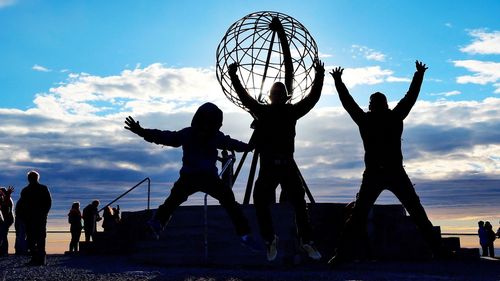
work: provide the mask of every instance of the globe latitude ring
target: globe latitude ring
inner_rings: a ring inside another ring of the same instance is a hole
[[[243,86],[253,98],[262,103],[267,103],[267,92],[274,82],[284,82],[285,71],[283,60],[283,54],[278,38],[269,27],[273,18],[277,17],[283,26],[289,43],[292,58],[294,75],[293,84],[293,94],[289,102],[296,103],[306,96],[314,80],[314,61],[319,57],[316,43],[305,27],[294,18],[282,13],[269,11],[262,11],[250,14],[232,24],[219,44],[216,55],[216,75],[226,97],[234,104],[246,110],[240,101],[232,85],[228,72],[228,66],[233,63],[238,63],[238,75]]]

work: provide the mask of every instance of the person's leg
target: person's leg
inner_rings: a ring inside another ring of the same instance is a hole
[[[282,190],[286,195],[288,200],[292,205],[294,209],[295,213],[295,218],[298,236],[301,242],[306,244],[312,242],[312,231],[309,219],[309,216],[305,199],[305,190],[297,170],[296,166],[292,163],[288,163],[282,167],[283,169],[283,176],[280,183]]]
[[[222,207],[224,207],[226,211],[230,217],[235,228],[236,232],[239,236],[242,236],[250,233],[250,228],[247,220],[241,209],[240,205],[236,200],[233,192],[222,180],[217,177],[212,177],[202,181],[206,183],[205,184],[202,190],[214,198],[218,200]]]
[[[75,251],[78,252],[79,250],[79,243],[81,238],[82,230],[83,229],[78,229],[75,233],[75,239],[76,243],[75,246]]]
[[[483,244],[481,244],[482,252],[482,256],[488,256],[488,249],[487,245]]]
[[[8,229],[5,223],[0,223],[0,256],[6,256],[8,253],[8,241],[7,239]]]
[[[37,222],[36,246],[37,250],[37,260],[40,265],[45,265],[46,263],[46,226],[47,222],[46,219],[41,219],[41,220]]]
[[[72,229],[71,232],[70,252],[74,252],[78,251],[79,233],[78,229]]]
[[[415,191],[414,187],[406,173],[402,168],[400,171],[394,171],[394,177],[391,177],[389,188],[401,202],[404,207],[421,232],[424,238],[435,254],[439,254],[440,243],[439,238],[433,231],[433,226],[428,217],[422,205],[418,196]]]
[[[35,237],[33,222],[26,222],[25,224],[27,243],[27,245],[31,259],[30,263],[34,261],[36,253],[36,249],[35,244],[36,244]]]
[[[255,184],[253,196],[254,205],[256,213],[256,217],[258,222],[261,236],[266,243],[271,243],[274,239],[275,235],[270,207],[274,202],[275,195],[275,190],[278,184],[279,180],[275,170],[270,163],[266,163],[261,157],[259,174]]]
[[[489,256],[493,258],[495,257],[494,246],[494,242],[490,242],[489,246],[488,244]]]
[[[166,199],[162,205],[160,205],[154,217],[154,219],[159,221],[162,226],[164,226],[167,224],[176,208],[186,201],[188,197],[196,191],[193,187],[189,180],[185,176],[181,176],[174,184],[171,190],[170,194]]]
[[[355,254],[352,249],[367,239],[367,220],[369,212],[378,197],[383,190],[383,186],[382,175],[376,172],[365,171],[363,175],[363,180],[355,202],[351,212],[346,221],[340,234],[340,238],[337,242],[337,246],[335,260],[333,259],[329,262],[334,263],[341,260],[354,258]]]

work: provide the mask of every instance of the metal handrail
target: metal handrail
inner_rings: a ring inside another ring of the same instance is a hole
[[[150,187],[151,181],[149,177],[147,177],[141,181],[113,200],[109,203],[103,207],[97,212],[100,212],[104,210],[104,209],[120,199],[139,186],[143,183],[147,181],[148,183],[147,202],[147,210],[150,210]]]

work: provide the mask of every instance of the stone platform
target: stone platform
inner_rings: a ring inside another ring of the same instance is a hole
[[[152,211],[122,212],[122,224],[118,233],[114,235],[102,233],[96,237],[96,243],[87,249],[96,253],[117,253],[126,254],[133,258],[147,263],[169,265],[230,265],[263,266],[275,264],[287,265],[316,263],[299,250],[295,227],[293,209],[289,204],[273,204],[272,211],[276,233],[279,237],[278,257],[274,263],[267,262],[264,251],[255,253],[241,245],[228,216],[221,206],[207,206],[207,224],[205,225],[204,206],[182,206],[177,209],[158,241],[153,239],[145,222],[152,216]],[[360,241],[358,247],[354,247],[353,251],[363,251],[367,248],[371,248],[371,258],[376,259],[403,260],[424,260],[430,258],[430,251],[416,227],[401,205],[375,205],[370,214],[368,224],[369,236],[366,241]],[[325,260],[332,256],[345,219],[345,203],[316,203],[308,206],[316,245]],[[259,235],[253,205],[241,206],[253,230],[256,240],[263,245]],[[443,239],[443,246],[447,253],[462,253],[458,238]],[[207,232],[207,243],[205,246],[205,228]],[[436,235],[440,235],[439,227],[436,227]]]

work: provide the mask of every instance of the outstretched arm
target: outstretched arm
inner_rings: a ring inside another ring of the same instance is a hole
[[[179,132],[171,131],[165,131],[154,129],[145,129],[140,126],[139,121],[135,121],[130,115],[125,121],[126,126],[124,128],[142,137],[147,141],[157,144],[178,147],[182,145],[182,139]]]
[[[231,81],[236,92],[242,103],[249,111],[253,113],[257,113],[263,105],[259,104],[254,98],[252,98],[244,88],[241,83],[236,73],[238,68],[238,67],[237,63],[233,63],[229,65],[228,69],[228,73],[231,79]]]
[[[312,85],[311,90],[307,96],[300,101],[294,105],[295,115],[298,120],[300,118],[309,112],[319,100],[320,98],[324,80],[324,63],[319,60],[314,61],[315,74],[315,78]]]
[[[364,112],[355,101],[350,94],[347,88],[343,82],[341,77],[343,73],[344,69],[340,67],[337,67],[330,72],[335,81],[335,86],[339,95],[339,98],[344,108],[348,113],[354,121],[355,123],[359,124],[365,114]]]
[[[274,17],[269,25],[270,29],[278,34],[278,36],[283,54],[283,59],[285,70],[285,85],[290,98],[293,94],[293,81],[294,75],[293,64],[289,44],[283,26],[278,18]]]
[[[414,75],[408,91],[407,93],[400,101],[396,106],[393,111],[399,115],[401,119],[405,119],[416,102],[418,97],[423,80],[424,74],[428,67],[424,64],[417,60],[415,63],[416,67],[416,71]]]
[[[218,136],[218,141],[217,148],[225,150],[241,152],[250,151],[252,150],[252,147],[248,144],[244,142],[232,138],[228,135],[224,135],[221,131]]]

